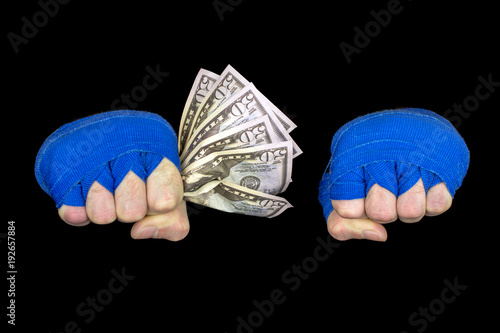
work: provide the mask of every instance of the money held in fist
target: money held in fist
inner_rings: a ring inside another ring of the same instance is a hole
[[[291,206],[287,200],[276,195],[286,190],[291,180],[292,164],[293,158],[303,153],[289,134],[296,126],[288,117],[275,106],[248,81],[229,64],[221,76],[201,68],[194,82],[184,108],[179,129],[178,142],[181,164],[181,173],[184,184],[184,200],[227,212],[264,217],[275,217]]]

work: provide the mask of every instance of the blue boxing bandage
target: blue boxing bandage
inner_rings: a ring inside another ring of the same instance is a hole
[[[63,204],[71,206],[84,206],[89,189],[95,180],[113,193],[126,175],[131,170],[144,181],[165,157],[170,160],[180,171],[180,163],[175,132],[167,121],[158,115],[147,112],[126,110],[106,112],[80,119],[62,126],[46,139],[38,153],[35,164],[35,172],[36,178],[42,189],[55,200],[56,207],[60,208]]]
[[[341,127],[333,137],[331,148],[331,158],[319,186],[319,200],[326,220],[333,209],[331,200],[346,200],[364,198],[375,183],[389,190],[397,197],[411,188],[421,177],[426,191],[431,187],[443,181],[452,197],[461,184],[469,166],[469,151],[463,139],[449,121],[433,112],[423,109],[407,108],[372,113],[355,119]]]

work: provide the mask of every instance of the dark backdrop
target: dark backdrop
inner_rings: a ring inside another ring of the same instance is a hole
[[[500,87],[492,85],[488,99],[474,100],[480,77],[499,83],[498,12],[492,2],[380,1],[327,2],[299,1],[100,1],[27,1],[4,4],[4,96],[4,182],[2,234],[7,234],[8,220],[16,221],[16,329],[29,327],[38,332],[105,332],[114,331],[169,332],[282,332],[291,330],[313,332],[452,332],[467,326],[482,332],[493,323],[497,299],[494,267],[498,265],[494,228],[498,221],[493,194],[486,191],[495,185],[496,126]],[[110,225],[73,228],[60,221],[52,200],[37,185],[33,170],[35,156],[44,139],[62,124],[98,112],[109,110],[113,101],[142,83],[148,65],[170,74],[136,108],[161,114],[177,129],[184,104],[199,67],[220,73],[228,63],[234,67],[299,125],[291,134],[305,153],[294,160],[293,182],[283,195],[296,207],[273,219],[261,219],[190,207],[191,234],[180,242],[131,240],[130,225],[117,222]],[[356,116],[383,109],[407,106],[427,108],[443,114],[466,101],[469,111],[449,114],[471,150],[471,167],[448,213],[410,225],[399,222],[388,225],[389,239],[385,244],[358,241],[336,242],[329,238],[317,196],[317,186],[328,160],[331,137],[339,127]],[[2,237],[2,268],[7,272],[7,240]],[[4,283],[2,294],[6,296],[10,284]],[[4,296],[4,310],[11,298]]]

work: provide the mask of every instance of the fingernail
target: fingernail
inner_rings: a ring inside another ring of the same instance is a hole
[[[152,226],[148,226],[146,227],[145,227],[140,231],[139,236],[135,239],[144,239],[157,238],[158,234],[158,230],[156,227]]]
[[[363,239],[366,239],[374,241],[382,241],[382,237],[381,236],[378,232],[371,230],[363,230],[361,234]]]

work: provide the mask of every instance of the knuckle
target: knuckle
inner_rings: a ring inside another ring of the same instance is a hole
[[[429,189],[427,196],[426,214],[431,216],[436,215],[443,213],[448,210],[451,206],[453,200],[444,183],[440,183]]]
[[[94,181],[92,185],[89,189],[87,196],[87,199],[94,197],[98,197],[106,194],[108,191],[107,189],[96,181]]]
[[[338,212],[341,217],[348,219],[355,219],[360,217],[364,214],[363,213],[356,209],[351,208],[349,209],[345,209],[341,211]]]
[[[399,211],[398,212],[399,218],[403,221],[416,222],[420,220],[423,216],[425,214],[425,210],[421,207],[418,205],[410,203],[406,203],[408,204],[403,205]]]
[[[116,215],[119,221],[124,222],[135,222],[140,220],[144,218],[147,214],[147,210],[146,203],[139,199],[130,200],[126,201],[120,200],[116,207]]]
[[[146,211],[147,210],[136,207],[128,207],[123,210],[119,213],[117,214],[120,221],[123,222],[129,223],[138,221],[142,219],[146,216]]]
[[[176,207],[178,206],[182,199],[180,195],[172,195],[166,194],[168,195],[157,196],[152,198],[148,195],[149,205],[150,209],[158,213],[164,213],[168,212],[172,210]]]
[[[432,216],[441,214],[447,211],[451,205],[447,205],[446,203],[430,203],[427,205],[426,214]]]
[[[115,191],[115,195],[118,201],[123,201],[125,202],[134,200],[140,197],[140,196],[145,190],[145,185],[143,181],[134,174],[129,174],[133,172],[131,171],[118,186]]]
[[[110,210],[109,210],[102,209],[97,211],[90,214],[90,219],[93,223],[98,224],[108,224],[114,221],[116,218],[115,212]]]
[[[332,204],[335,210],[342,218],[351,219],[361,218],[364,214],[364,199],[354,199],[352,200],[332,200]]]
[[[61,219],[67,223],[74,225],[84,225],[88,224],[89,220],[86,212],[85,209],[74,209],[68,208],[70,209],[64,208],[66,209],[60,209],[59,212]]]
[[[429,197],[428,195],[428,198],[426,208],[426,214],[432,216],[441,214],[448,210],[451,206],[452,202],[451,198],[442,193],[437,193]]]
[[[123,222],[134,222],[143,219],[147,213],[147,204],[145,194],[145,184],[138,178],[132,181],[122,182],[117,189],[115,193],[116,209],[116,214],[119,220]]]
[[[369,190],[366,200],[365,206],[366,210],[366,214],[371,220],[376,221],[382,223],[387,223],[394,222],[398,218],[396,205],[397,201],[396,197],[388,190],[376,184]]]
[[[359,215],[358,211],[349,206],[344,204],[341,204],[335,209],[340,216],[344,218],[351,219],[359,217],[358,215]]]
[[[397,217],[394,211],[388,207],[384,205],[378,205],[374,207],[370,207],[372,208],[366,212],[369,218],[375,221],[386,222],[386,223],[396,221]]]

